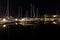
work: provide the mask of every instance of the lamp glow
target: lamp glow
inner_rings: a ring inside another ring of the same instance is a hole
[[[15,21],[18,21],[18,19],[15,19]]]
[[[53,17],[57,17],[57,15],[53,15]]]
[[[53,22],[53,24],[57,24],[57,22]]]
[[[3,25],[3,27],[6,27],[6,25]]]
[[[6,21],[5,17],[3,20],[4,21]]]

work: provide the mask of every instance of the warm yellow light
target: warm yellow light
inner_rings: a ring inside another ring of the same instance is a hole
[[[3,27],[6,27],[6,25],[3,25]]]
[[[57,22],[53,22],[53,24],[57,24]]]
[[[6,21],[5,17],[3,20],[4,21]]]
[[[25,21],[25,19],[22,19],[22,21]]]
[[[53,17],[57,17],[57,15],[53,15]]]

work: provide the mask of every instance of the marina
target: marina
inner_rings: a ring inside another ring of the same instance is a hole
[[[59,7],[60,3],[58,2],[54,2],[50,1],[52,2],[48,1],[44,2],[46,1],[35,0],[37,1],[33,0],[35,1],[31,0],[0,0],[0,40],[22,40],[20,39],[24,40],[27,39],[27,40],[31,39],[29,40],[40,39],[42,38],[40,37],[44,38],[42,37],[46,38],[45,37],[47,38],[48,36],[44,33],[48,32],[50,33],[54,32],[55,33],[60,32],[60,5]],[[42,32],[43,34],[43,35],[41,34]],[[44,34],[46,36],[43,36]],[[49,33],[48,35],[50,35]]]

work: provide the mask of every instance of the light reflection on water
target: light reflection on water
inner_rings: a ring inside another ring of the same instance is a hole
[[[6,25],[3,25],[3,27],[6,27]]]
[[[59,30],[60,33],[60,28],[59,25],[57,25],[55,24],[53,25],[53,24],[46,24],[44,25],[44,24],[38,24],[38,25],[35,24],[35,25],[28,25],[28,26],[23,26],[23,25],[16,23],[16,24],[4,24],[4,26],[6,25],[6,27],[3,27],[3,25],[0,25],[0,33],[2,33],[0,35],[3,36],[3,37],[1,37],[3,39],[4,36],[6,40],[8,39],[20,39],[20,37],[17,36],[22,36],[23,35],[23,37],[26,37],[27,34],[29,34],[28,36],[30,35],[33,36],[33,35],[36,35],[34,32],[38,33],[37,32],[40,32],[41,33],[41,32],[57,32]],[[10,36],[8,37],[8,36]],[[16,24],[17,24],[17,25]],[[23,33],[23,34],[22,34]],[[30,33],[30,34],[29,33]],[[3,34],[3,35],[2,34]],[[9,38],[10,37],[10,38]]]

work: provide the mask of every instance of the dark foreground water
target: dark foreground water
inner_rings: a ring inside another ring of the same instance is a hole
[[[50,32],[56,32],[54,33],[59,32],[60,32],[60,25],[47,24],[43,25],[45,24],[41,24],[33,26],[28,26],[16,25],[9,25],[4,28],[5,27],[0,26],[0,40],[18,40],[22,39],[23,40],[28,39],[29,40],[30,39],[31,40],[36,38],[37,37],[41,35],[40,33],[41,33],[45,32],[43,33]]]

